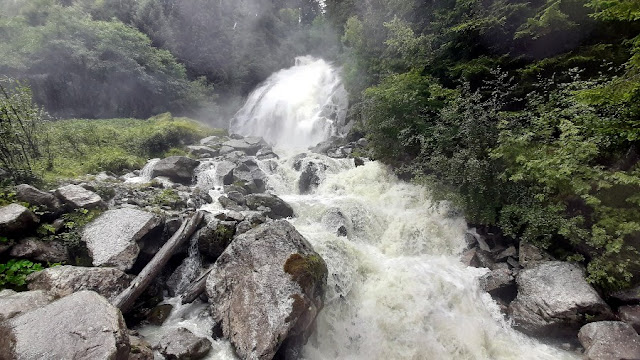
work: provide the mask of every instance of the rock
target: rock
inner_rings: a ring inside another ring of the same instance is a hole
[[[635,332],[640,332],[640,305],[635,305],[633,306],[622,306],[618,308],[618,315],[621,321],[627,323],[633,327],[637,331]]]
[[[229,185],[233,183],[233,171],[237,165],[230,161],[226,161],[217,162],[216,169],[216,177],[221,180],[225,185]]]
[[[534,266],[539,263],[547,261],[552,261],[553,259],[551,256],[534,245],[521,241],[519,249],[519,262],[521,266],[525,268],[529,267]]]
[[[200,144],[204,146],[213,147],[219,146],[219,145],[223,140],[223,138],[218,136],[210,136],[204,138],[200,140]]]
[[[11,204],[0,208],[0,236],[22,235],[22,234],[35,229],[35,225],[40,221],[30,210],[23,206],[18,204]]]
[[[150,313],[147,318],[147,321],[151,324],[155,325],[160,326],[164,323],[171,313],[173,309],[173,305],[169,304],[161,304],[152,309]]]
[[[232,147],[224,145],[222,145],[219,150],[219,155],[226,155],[235,151],[236,150]]]
[[[83,360],[104,359],[127,360],[130,349],[126,326],[120,311],[109,303],[106,299],[93,292],[83,291],[63,298],[45,306],[28,312],[0,324],[0,354],[7,359],[66,359]]]
[[[323,306],[324,289],[326,285],[327,269],[324,261],[289,222],[281,220],[265,224],[244,234],[237,236],[216,262],[207,280],[206,288],[214,320],[221,324],[223,335],[230,340],[240,358],[251,359],[272,359],[277,352],[283,354],[295,353],[306,341],[313,330],[316,316]]]
[[[125,271],[130,270],[134,264],[140,252],[140,246],[138,242],[142,241],[144,237],[161,225],[161,220],[153,214],[140,210],[123,208],[107,211],[85,226],[82,232],[82,239],[86,244],[93,261],[94,266],[113,266]]]
[[[0,322],[14,317],[32,310],[46,305],[51,302],[51,298],[43,291],[40,290],[34,291],[16,292],[11,290],[4,290],[0,292]]]
[[[43,241],[36,238],[26,238],[14,245],[10,252],[10,256],[18,258],[24,258],[41,262],[59,263],[64,262],[69,262],[69,257],[67,249],[65,245],[58,241]]]
[[[167,360],[195,360],[200,359],[207,355],[212,347],[211,343],[208,339],[198,337],[188,330],[184,328],[177,328],[162,337],[157,346],[162,355],[164,355]]]
[[[218,196],[218,201],[223,207],[223,208],[227,210],[239,212],[244,210],[244,208],[237,203],[226,196],[220,196],[219,198]]]
[[[636,287],[628,289],[618,291],[611,294],[611,298],[621,303],[626,304],[640,304],[640,286],[636,286]]]
[[[243,194],[237,191],[230,191],[226,194],[229,199],[233,201],[237,204],[241,206],[246,205],[246,200]]]
[[[266,189],[266,175],[258,166],[254,160],[245,160],[232,170],[232,175],[231,179],[226,179],[225,185],[232,185],[240,186],[246,189],[247,193],[263,193]]]
[[[364,166],[365,164],[365,160],[363,158],[359,157],[354,157],[354,163],[355,167]]]
[[[48,212],[55,214],[60,214],[62,210],[62,204],[53,194],[42,191],[28,184],[22,184],[15,187],[16,193],[16,198],[21,201],[40,207]]]
[[[477,255],[477,250],[476,248],[473,248],[465,250],[461,256],[460,261],[465,265],[471,267],[482,267]]]
[[[235,233],[235,222],[227,222],[216,219],[209,215],[210,216],[205,216],[206,225],[194,233],[193,237],[197,238],[199,251],[208,261],[213,262],[220,256],[230,243]]]
[[[477,243],[477,239],[475,235],[471,232],[467,231],[464,236],[465,242],[467,245],[467,249],[473,248]]]
[[[226,210],[228,211],[221,212],[214,215],[215,218],[222,221],[227,221],[240,222],[244,220],[245,219],[244,215],[243,215],[239,212],[231,210]]]
[[[263,211],[265,215],[273,219],[280,219],[295,216],[291,206],[275,195],[265,194],[250,194],[245,197],[247,206],[251,210]]]
[[[496,269],[484,275],[479,279],[480,287],[487,292],[496,300],[503,304],[509,304],[516,297],[517,291],[514,277],[511,271],[507,269]]]
[[[55,192],[57,197],[63,202],[68,209],[72,210],[80,208],[89,209],[106,209],[107,206],[99,195],[78,185],[69,185],[58,188]]]
[[[260,138],[246,138],[241,140],[239,139],[234,139],[223,143],[222,145],[228,147],[235,149],[233,150],[241,151],[248,155],[256,155],[257,153],[266,143],[260,141],[256,142],[256,139]]]
[[[586,322],[588,314],[590,319],[603,320],[612,318],[611,310],[594,289],[586,282],[583,269],[574,264],[554,261],[541,263],[520,271],[517,277],[518,291],[517,297],[510,305],[509,311],[514,322],[514,326],[520,330],[531,335],[557,336],[575,336],[575,332]]]
[[[200,158],[213,157],[218,156],[219,152],[219,151],[211,148],[207,146],[201,146],[191,145],[193,146],[188,146],[186,147],[190,155],[192,155]]]
[[[199,165],[199,161],[183,156],[173,156],[163,159],[156,163],[152,170],[151,177],[165,176],[174,182],[184,184],[191,184],[194,173],[194,169]]]
[[[278,159],[279,159],[279,156],[273,152],[271,148],[261,148],[256,154],[256,158],[259,160]]]
[[[298,183],[299,192],[302,194],[306,194],[310,192],[319,186],[321,182],[324,177],[324,173],[326,169],[326,165],[320,163],[312,162],[308,162],[305,166],[301,173]]]
[[[130,351],[128,360],[154,360],[154,356],[152,348],[150,344],[145,340],[138,336],[129,334]]]
[[[93,291],[109,299],[113,299],[125,289],[129,286],[133,276],[125,273],[118,269],[112,268],[77,267],[68,265],[49,268],[42,271],[34,273],[27,277],[29,290],[44,290],[53,296],[58,297],[64,297],[77,292],[87,290]]]
[[[369,143],[367,139],[365,138],[360,138],[360,139],[356,141],[357,146],[362,147],[367,147]]]
[[[632,327],[624,322],[614,321],[602,321],[590,323],[582,327],[579,332],[578,337],[585,350],[585,357],[589,360],[621,360],[640,359],[640,337]]]
[[[350,219],[345,216],[342,211],[338,208],[329,208],[323,215],[321,221],[324,226],[329,230],[330,230],[339,236],[348,236],[353,230],[353,225]]]
[[[516,248],[512,245],[508,247],[508,248],[501,252],[495,257],[496,261],[506,261],[507,258],[511,257],[513,258],[517,256],[517,252]]]

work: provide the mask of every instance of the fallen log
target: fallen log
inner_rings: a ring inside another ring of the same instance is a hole
[[[208,276],[212,269],[206,271],[192,284],[190,286],[181,297],[181,304],[185,304],[193,302],[197,297],[205,291],[206,287],[206,281]]]
[[[174,253],[193,233],[197,228],[203,217],[203,212],[198,211],[188,220],[183,222],[179,229],[175,233],[144,268],[140,273],[122,293],[113,301],[113,305],[117,307],[124,313],[130,311],[138,297],[139,297],[161,271]]]

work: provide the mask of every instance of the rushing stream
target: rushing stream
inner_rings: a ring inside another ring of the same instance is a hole
[[[335,159],[310,153],[303,161],[325,164],[326,168],[321,185],[309,194],[300,195],[297,184],[300,174],[293,166],[298,149],[315,144],[342,131],[346,98],[335,69],[325,62],[306,57],[301,59],[296,67],[279,72],[253,93],[232,124],[232,130],[243,135],[260,135],[272,143],[281,159],[260,161],[260,166],[268,175],[268,189],[292,205],[297,216],[290,220],[328,264],[329,274],[325,307],[319,315],[316,331],[305,348],[306,359],[573,359],[574,355],[540,343],[511,329],[491,297],[480,290],[477,279],[488,270],[466,267],[458,259],[464,247],[465,220],[447,209],[447,205],[432,202],[428,189],[398,180],[386,166],[376,161],[355,168],[352,159]],[[178,298],[167,301],[177,306],[163,328],[148,326],[140,331],[153,342],[167,326],[184,326],[199,335],[209,336],[212,323],[206,312],[206,304],[179,305]],[[228,341],[216,340],[208,359],[233,359],[234,355]],[[207,182],[216,195],[215,164],[204,164],[198,182]],[[341,225],[345,230],[341,235],[335,231]]]

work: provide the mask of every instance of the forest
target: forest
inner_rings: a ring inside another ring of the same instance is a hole
[[[640,283],[640,4],[635,0],[324,0],[219,1],[209,0],[7,0],[0,2],[0,74],[27,84],[44,118],[146,118],[167,111],[220,126],[233,115],[249,92],[276,70],[292,65],[294,56],[312,54],[340,65],[350,98],[349,117],[356,122],[352,137],[366,136],[370,145],[369,156],[392,166],[400,177],[432,188],[436,198],[456,203],[470,224],[543,247],[560,259],[585,264],[589,282],[608,292]],[[8,112],[11,88],[0,103],[2,111]]]

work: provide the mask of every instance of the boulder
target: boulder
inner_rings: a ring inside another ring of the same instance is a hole
[[[0,236],[5,236],[22,235],[27,232],[35,230],[35,227],[39,220],[30,210],[23,206],[18,204],[11,204],[0,208]]]
[[[14,317],[32,310],[46,305],[51,302],[51,298],[43,291],[40,290],[34,291],[16,292],[11,290],[4,290],[0,292],[0,322]]]
[[[553,260],[553,258],[548,254],[534,245],[521,241],[519,248],[519,262],[523,268],[534,266],[539,263]]]
[[[201,146],[193,145],[191,146],[187,146],[187,149],[190,155],[201,158],[214,157],[218,155],[219,151],[211,148],[207,146]]]
[[[55,214],[60,214],[62,210],[62,204],[53,194],[42,191],[28,184],[22,184],[15,187],[16,193],[16,198],[21,201],[40,207],[48,212]]]
[[[135,209],[122,208],[107,211],[85,226],[82,232],[82,240],[86,242],[89,253],[92,257],[94,266],[109,266],[116,267],[124,271],[130,270],[136,261],[140,251],[140,243],[144,237],[161,225],[161,221],[158,217],[151,213]]]
[[[582,327],[579,332],[578,337],[585,350],[585,358],[589,360],[623,360],[640,359],[640,337],[632,327],[624,322],[616,321],[602,321],[590,323]]]
[[[319,186],[324,176],[327,166],[321,163],[311,162],[307,162],[302,171],[298,181],[298,189],[301,194],[306,194],[310,192]]]
[[[25,238],[12,247],[10,252],[10,256],[20,258],[24,258],[41,262],[60,263],[69,261],[69,257],[67,247],[62,242],[56,241],[43,241],[36,238]]]
[[[204,146],[213,147],[219,146],[219,145],[223,140],[223,138],[219,136],[210,136],[204,138],[200,140],[200,144]]]
[[[125,273],[118,269],[112,268],[79,267],[66,265],[49,268],[32,274],[27,277],[29,290],[44,290],[53,296],[58,297],[64,297],[76,292],[87,290],[93,291],[109,299],[113,299],[125,289],[129,286],[133,276]]]
[[[214,320],[220,324],[223,336],[230,340],[241,359],[272,359],[277,352],[295,358],[297,353],[313,331],[316,317],[323,306],[323,300],[327,277],[326,263],[288,221],[280,220],[262,225],[236,238],[215,263],[207,279],[206,288]]]
[[[205,217],[206,225],[194,233],[193,237],[197,238],[199,251],[204,256],[207,261],[213,262],[220,256],[230,243],[235,233],[235,222],[222,221],[214,218],[212,215],[208,214]]]
[[[245,197],[247,207],[252,210],[260,211],[265,213],[265,215],[273,219],[280,219],[295,216],[291,206],[275,195],[265,194],[250,194]]]
[[[109,303],[106,299],[91,291],[83,291],[60,299],[43,307],[30,311],[0,324],[0,354],[6,359],[26,360],[31,359],[66,359],[83,360],[104,359],[127,360],[130,349],[126,326],[120,311]]]
[[[177,328],[163,336],[156,347],[165,358],[169,360],[195,360],[200,359],[206,356],[212,348],[212,344],[208,339],[199,337],[194,334],[190,331],[184,328]]]
[[[130,351],[128,360],[154,360],[154,356],[152,348],[150,344],[145,340],[138,336],[129,334]]]
[[[321,221],[326,228],[334,233],[339,236],[348,236],[353,230],[353,225],[350,219],[344,215],[344,213],[338,208],[329,208],[323,215]]]
[[[636,331],[640,333],[640,305],[635,305],[631,306],[622,306],[618,308],[618,315],[621,321],[627,323],[633,327]]]
[[[588,316],[594,320],[604,320],[612,318],[612,313],[608,306],[599,295],[586,281],[583,269],[573,263],[553,261],[555,262],[544,262],[520,271],[516,279],[518,287],[517,297],[510,305],[509,311],[514,322],[514,326],[520,330],[531,335],[558,336],[573,336],[586,321]]]
[[[78,185],[69,185],[58,188],[55,192],[57,197],[64,203],[67,208],[71,210],[80,208],[89,209],[106,209],[107,206],[99,195]]]
[[[230,185],[232,184],[244,188],[247,193],[261,193],[265,191],[267,178],[266,174],[261,170],[256,162],[252,159],[244,159],[232,170],[231,177],[225,177],[224,185]]]
[[[613,300],[623,304],[640,304],[640,285],[632,288],[623,290],[617,291],[610,295]]]
[[[160,326],[167,320],[173,309],[173,305],[169,304],[160,304],[152,309],[146,319],[149,323],[155,325]]]
[[[163,159],[156,163],[152,170],[151,175],[152,178],[163,176],[168,178],[174,182],[184,184],[191,184],[194,173],[194,169],[199,165],[199,161],[183,156],[173,156]]]
[[[495,269],[479,278],[479,283],[481,288],[492,296],[496,300],[504,304],[508,304],[515,298],[517,290],[516,288],[515,279],[510,269]]]
[[[235,149],[233,150],[241,151],[248,155],[256,155],[259,150],[266,144],[262,139],[258,138],[246,138],[242,139],[233,139],[223,143],[222,145],[228,147]]]

